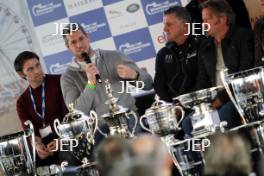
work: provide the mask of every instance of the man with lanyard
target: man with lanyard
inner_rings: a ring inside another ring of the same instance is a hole
[[[57,143],[52,139],[56,138],[53,127],[53,121],[57,118],[61,121],[68,111],[65,105],[62,94],[60,86],[60,75],[54,75],[44,74],[39,61],[39,57],[35,53],[28,51],[24,51],[17,56],[14,62],[14,66],[16,71],[20,77],[28,81],[29,85],[22,95],[18,98],[16,107],[19,118],[21,122],[23,128],[25,128],[24,123],[25,121],[30,120],[34,127],[36,138],[37,165],[45,165],[57,163],[58,161],[57,153],[54,153]]]

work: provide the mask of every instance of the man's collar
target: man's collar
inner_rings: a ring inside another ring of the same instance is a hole
[[[221,41],[222,42],[224,40],[232,40],[234,36],[235,30],[236,27],[234,25],[230,25],[228,30],[225,36]],[[212,46],[212,43],[215,44],[215,38],[210,36],[209,35],[208,40],[211,42],[207,42],[207,47],[210,46]]]
[[[86,67],[86,65],[85,61],[77,61],[79,60],[75,57],[74,57],[70,65],[75,68],[79,69],[81,71],[85,71]],[[92,63],[95,63],[96,59],[96,52],[93,52],[92,58],[91,56],[90,58]]]
[[[221,41],[227,39],[231,39],[229,40],[233,39],[234,34],[235,30],[236,27],[234,25],[230,25],[228,28],[228,29],[225,36],[224,37]],[[214,39],[214,37],[209,37],[212,38]]]
[[[178,45],[175,41],[168,42],[164,45],[169,48],[173,47],[178,48],[179,46],[183,46],[189,43],[189,40],[190,42],[193,37],[192,35],[189,35],[186,39],[184,43],[182,45]]]

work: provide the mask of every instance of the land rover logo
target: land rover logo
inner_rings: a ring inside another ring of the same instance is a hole
[[[139,4],[138,4],[132,3],[134,4],[130,4],[127,8],[126,10],[131,13],[133,13],[137,11],[140,7]]]

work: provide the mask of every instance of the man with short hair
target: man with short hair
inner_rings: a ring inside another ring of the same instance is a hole
[[[199,70],[197,86],[198,89],[206,88],[219,85],[223,85],[220,78],[220,72],[223,68],[227,68],[229,73],[239,72],[240,71],[251,68],[253,65],[253,38],[252,31],[242,28],[238,28],[234,26],[235,22],[235,16],[232,9],[228,3],[224,0],[210,0],[201,4],[203,22],[209,24],[210,28],[208,32],[208,39],[202,42],[201,46],[199,50]]]
[[[223,69],[228,69],[228,73],[234,73],[253,67],[253,36],[251,31],[243,28],[239,28],[235,27],[235,16],[231,7],[225,0],[209,0],[201,4],[203,22],[209,24],[210,28],[208,32],[208,38],[201,43],[198,54],[199,55],[198,59],[199,67],[196,88],[199,89],[203,89],[215,86],[219,86],[223,85],[221,80],[220,73]],[[227,121],[228,123],[227,128],[231,128],[241,124],[241,120],[237,111],[225,91],[218,93],[217,97],[213,100],[212,105],[214,108],[218,109],[219,116],[221,121]],[[183,122],[183,128],[186,134],[190,134],[192,130],[190,123],[190,118],[186,118]]]
[[[92,110],[95,110],[98,115],[99,125],[101,125],[103,120],[100,116],[109,112],[109,105],[105,103],[108,99],[105,86],[105,80],[108,79],[113,90],[113,97],[118,98],[117,104],[134,111],[136,111],[135,101],[131,94],[126,92],[122,92],[122,82],[133,81],[135,86],[136,81],[141,81],[145,84],[143,90],[151,90],[153,82],[151,76],[143,70],[138,68],[134,62],[130,60],[123,54],[116,51],[100,50],[93,50],[90,44],[90,40],[88,35],[84,30],[82,26],[75,23],[71,25],[66,26],[63,32],[63,36],[66,46],[75,56],[73,60],[61,78],[61,85],[64,98],[66,104],[73,103],[75,108],[87,114]],[[91,63],[86,63],[81,53],[86,53],[91,60]],[[96,74],[100,75],[103,83],[97,83]]]
[[[197,52],[201,39],[197,36],[189,34],[188,25],[190,25],[190,16],[188,12],[184,7],[174,6],[165,11],[163,19],[164,25],[163,29],[167,37],[167,41],[166,46],[161,49],[158,53],[156,59],[155,73],[154,84],[154,88],[157,94],[161,99],[166,101],[171,102],[173,98],[182,94],[187,93],[194,90],[194,86],[196,82],[196,76],[198,67],[197,58]]]
[[[52,151],[56,149],[56,142],[51,140],[57,137],[54,131],[53,127],[53,123],[54,119],[58,119],[61,121],[68,111],[65,105],[62,94],[60,86],[60,75],[54,75],[44,74],[39,59],[38,55],[30,51],[24,51],[17,56],[14,62],[14,66],[16,71],[20,77],[26,80],[29,84],[28,88],[24,92],[18,99],[16,106],[17,112],[23,128],[25,128],[24,123],[25,121],[30,120],[33,124],[36,137],[36,151],[39,158],[37,161],[37,165],[44,165],[56,163],[57,157],[54,157],[54,151]]]

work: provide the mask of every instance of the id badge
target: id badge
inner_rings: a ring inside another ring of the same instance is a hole
[[[47,136],[51,133],[52,133],[52,130],[50,125],[48,126],[47,126],[41,129],[39,129],[39,131],[41,138],[45,138]]]

